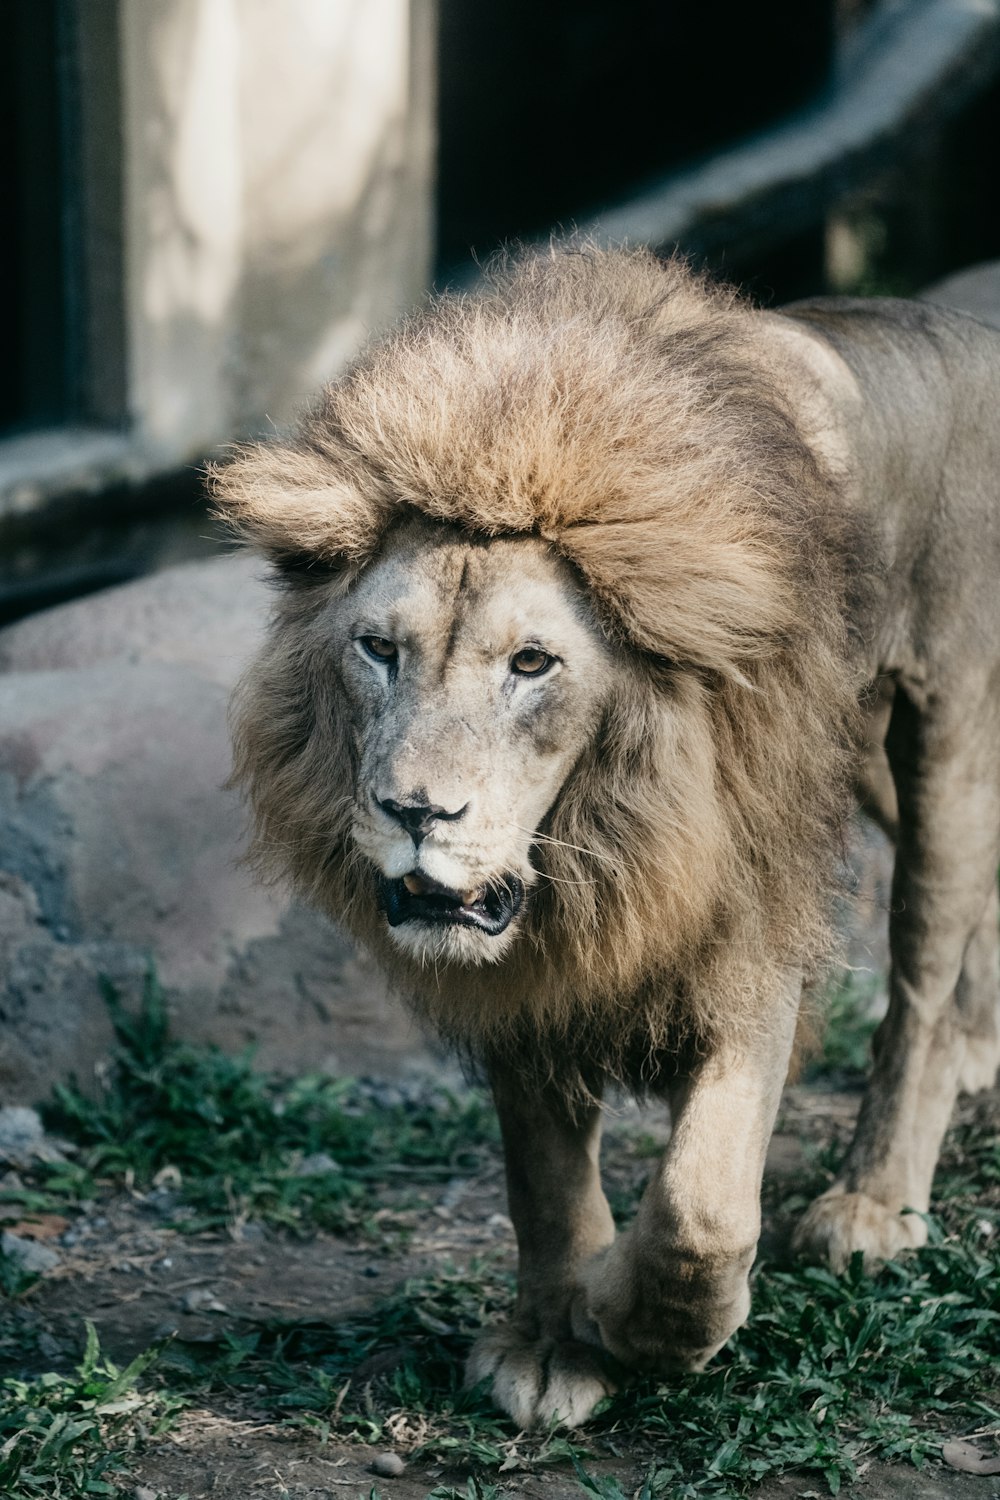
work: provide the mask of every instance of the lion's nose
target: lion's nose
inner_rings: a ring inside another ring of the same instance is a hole
[[[464,805],[456,811],[449,811],[441,806],[418,803],[403,803],[391,798],[376,798],[379,807],[401,824],[411,837],[415,845],[419,844],[436,821],[456,821],[464,815],[468,804]]]

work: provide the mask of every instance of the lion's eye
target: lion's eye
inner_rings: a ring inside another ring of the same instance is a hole
[[[378,636],[362,636],[356,638],[367,655],[377,662],[387,664],[395,661],[398,656],[398,649],[392,641]]]
[[[556,658],[549,654],[537,648],[526,648],[515,653],[511,659],[510,666],[512,671],[520,675],[533,676],[540,676],[549,670]]]

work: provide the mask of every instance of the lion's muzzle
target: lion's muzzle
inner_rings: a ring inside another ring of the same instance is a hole
[[[474,891],[464,893],[456,892],[415,872],[398,879],[379,878],[380,903],[391,928],[410,921],[439,925],[456,925],[475,929],[488,936],[497,936],[507,928],[523,905],[525,890],[523,881],[516,874],[509,874]]]

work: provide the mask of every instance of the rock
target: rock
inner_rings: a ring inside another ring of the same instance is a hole
[[[229,690],[261,635],[270,602],[261,561],[249,553],[167,568],[154,575],[41,612],[0,631],[0,673],[48,672],[53,670],[88,669],[100,664],[124,667],[155,663],[179,665]]]
[[[24,1272],[34,1274],[43,1274],[58,1265],[60,1258],[57,1252],[45,1245],[30,1239],[19,1236],[4,1230],[0,1236],[0,1250],[4,1255],[17,1262]]]
[[[257,560],[241,556],[190,564],[31,617],[0,632],[0,1031],[0,1098],[30,1105],[72,1071],[85,1082],[113,1044],[100,984],[107,978],[130,1006],[137,1004],[152,961],[166,992],[174,1034],[238,1051],[253,1043],[263,1067],[389,1074],[435,1066],[374,967],[326,920],[290,901],[287,893],[261,887],[239,863],[245,818],[236,793],[224,787],[230,765],[226,712],[230,691],[260,636],[270,597]]]
[[[64,1153],[57,1144],[46,1135],[40,1118],[33,1109],[17,1106],[8,1106],[0,1110],[0,1162],[25,1169],[35,1162],[58,1162],[65,1161]]]
[[[399,1477],[405,1472],[406,1464],[397,1454],[386,1452],[378,1454],[373,1460],[371,1467],[373,1472],[380,1477]]]
[[[340,1164],[326,1152],[314,1152],[303,1157],[294,1168],[295,1176],[308,1177],[341,1172]]]
[[[36,1111],[26,1107],[10,1106],[0,1109],[0,1159],[14,1166],[25,1167],[44,1140],[44,1129],[40,1118]]]
[[[1000,261],[992,261],[968,268],[943,279],[925,290],[921,295],[924,300],[965,312],[1000,329]]]
[[[184,1312],[189,1314],[213,1312],[218,1313],[225,1313],[227,1309],[209,1288],[193,1288],[185,1293],[181,1305]]]

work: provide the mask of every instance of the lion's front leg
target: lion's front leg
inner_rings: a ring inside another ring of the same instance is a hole
[[[646,1190],[632,1226],[585,1272],[586,1297],[577,1305],[576,1332],[593,1339],[625,1365],[639,1369],[700,1369],[745,1320],[750,1307],[749,1278],[760,1230],[760,1189],[766,1153],[781,1095],[793,1039],[799,989],[798,983],[784,988],[763,1032],[743,1049],[727,1047],[704,1059],[677,1093],[673,1134],[658,1172]]]
[[[602,1353],[574,1336],[571,1311],[580,1294],[582,1269],[589,1259],[614,1240],[614,1226],[599,1178],[600,1113],[596,1105],[571,1110],[556,1097],[526,1090],[513,1073],[495,1072],[492,1081],[504,1141],[509,1203],[519,1249],[518,1296],[511,1321],[483,1332],[472,1349],[466,1374],[471,1383],[490,1377],[495,1401],[521,1427],[580,1424],[614,1385]]]

